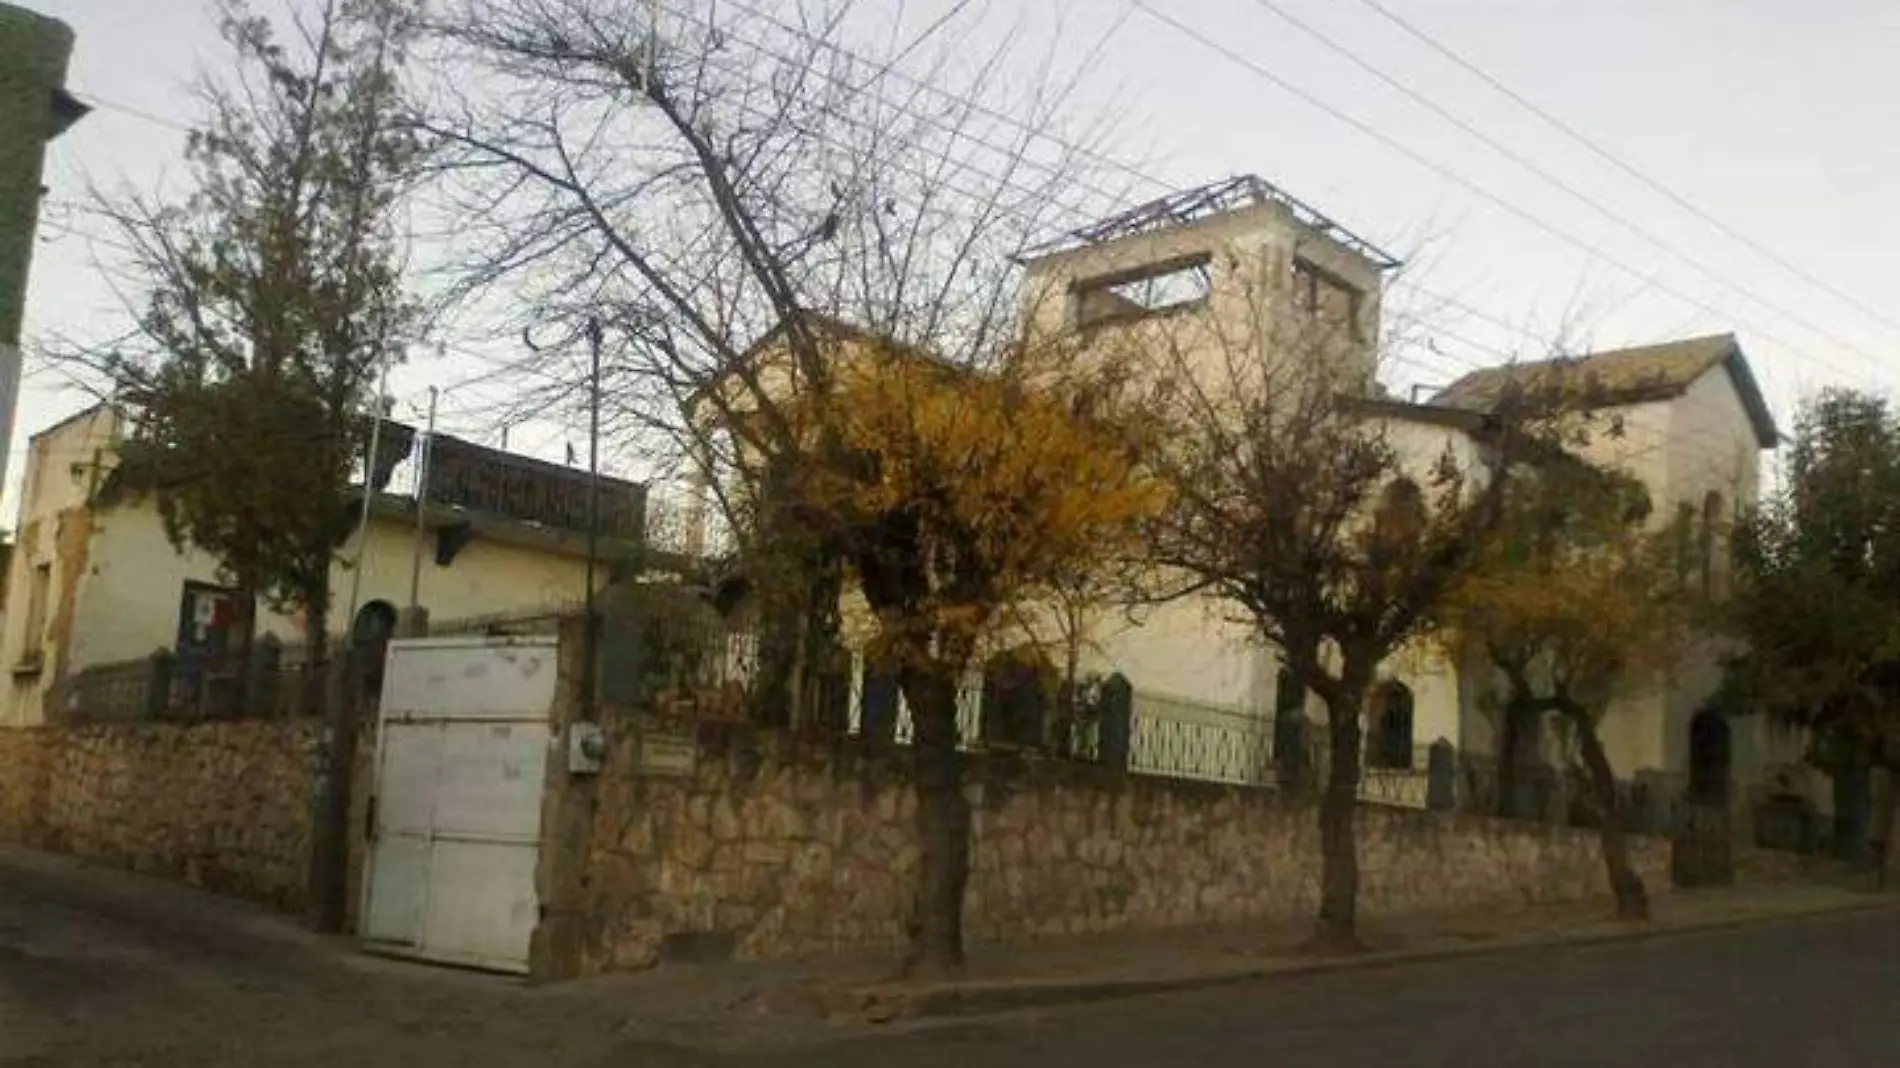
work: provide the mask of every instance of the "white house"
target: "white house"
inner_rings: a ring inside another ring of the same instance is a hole
[[[95,406],[41,431],[30,439],[17,533],[0,621],[0,726],[32,725],[48,719],[47,699],[56,685],[91,669],[222,642],[232,592],[219,582],[215,560],[192,548],[181,552],[170,543],[153,498],[113,477],[123,417],[109,406]],[[412,601],[437,623],[572,607],[585,597],[586,537],[574,527],[581,473],[438,436],[426,504],[419,521],[413,495],[374,494],[368,524],[339,547],[332,570],[331,630],[343,634],[357,628],[386,633]],[[644,486],[603,478],[601,559],[624,557],[638,544],[644,519]],[[257,630],[293,644],[302,640],[303,619],[260,609]],[[415,437],[405,427],[386,423],[380,468],[385,479]],[[597,586],[606,584],[609,567],[595,567]]]

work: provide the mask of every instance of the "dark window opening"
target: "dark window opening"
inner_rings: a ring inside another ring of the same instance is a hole
[[[1297,307],[1318,325],[1344,329],[1354,341],[1365,341],[1362,317],[1363,293],[1345,280],[1304,259],[1296,258],[1294,262],[1294,298]]]
[[[1704,498],[1698,548],[1700,560],[1702,592],[1706,595],[1715,594],[1719,572],[1717,559],[1719,532],[1724,505],[1723,496],[1719,492],[1709,491]]]
[[[1275,707],[1273,730],[1273,754],[1275,762],[1284,768],[1300,765],[1305,749],[1305,719],[1306,689],[1288,668],[1281,667],[1276,680]]]
[[[1390,682],[1381,687],[1379,694],[1377,720],[1369,761],[1373,768],[1392,770],[1412,770],[1414,766],[1414,717],[1412,692],[1400,682]]]
[[[1076,325],[1084,327],[1111,321],[1142,318],[1197,307],[1205,303],[1211,289],[1210,256],[1204,252],[1162,261],[1077,282],[1072,286]]]

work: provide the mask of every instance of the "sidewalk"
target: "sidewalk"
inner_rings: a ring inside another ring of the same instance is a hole
[[[594,1064],[604,1049],[655,1065],[699,1064],[724,1051],[777,1049],[895,1029],[924,1029],[975,1014],[1440,959],[1635,938],[1855,909],[1900,906],[1900,898],[1815,883],[1762,885],[1664,896],[1649,926],[1613,922],[1608,902],[1427,916],[1364,925],[1371,952],[1351,958],[1313,959],[1298,952],[1307,924],[1234,926],[1053,939],[1009,946],[973,945],[968,975],[954,983],[891,983],[894,959],[883,952],[786,961],[685,965],[544,985],[363,955],[351,940],[315,936],[285,917],[159,880],[46,854],[0,846],[0,1019],[8,1018],[8,993],[35,999],[27,1008],[60,1039],[133,1048],[164,1042],[181,1051],[173,1064],[234,1063],[199,1054],[247,1042],[290,1044],[310,1063],[394,1064],[455,1063],[464,1068],[494,1063]],[[450,1061],[416,1059],[410,1053],[421,1048],[462,1050]],[[0,1047],[29,1041],[17,1028],[0,1027]]]
[[[1751,886],[1673,892],[1656,900],[1649,924],[1615,921],[1608,901],[1422,916],[1362,923],[1367,952],[1349,957],[1313,957],[1299,949],[1310,930],[1308,924],[1235,926],[1054,940],[1007,948],[976,947],[964,978],[946,982],[836,982],[812,993],[820,1008],[829,1015],[876,1023],[905,1018],[956,1016],[1191,989],[1341,970],[1373,968],[1531,949],[1633,940],[1850,910],[1900,906],[1900,897],[1813,883]]]

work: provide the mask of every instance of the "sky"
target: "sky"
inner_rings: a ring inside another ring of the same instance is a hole
[[[1885,135],[1900,87],[1900,6],[1888,0],[1066,0],[1031,5],[996,0],[963,8],[974,35],[1062,41],[1065,55],[1100,47],[1075,103],[1107,121],[1103,167],[1148,195],[1229,175],[1254,172],[1410,261],[1401,278],[1411,300],[1431,309],[1429,345],[1389,371],[1395,389],[1442,384],[1473,367],[1544,352],[1555,337],[1578,350],[1721,332],[1736,333],[1785,429],[1800,396],[1834,382],[1891,391],[1900,377],[1900,139]],[[33,355],[34,338],[94,337],[125,316],[105,227],[69,204],[84,201],[88,183],[149,189],[179,182],[184,127],[196,115],[190,80],[224,56],[205,0],[24,0],[26,6],[70,23],[78,38],[68,86],[97,109],[49,149],[48,192],[27,304],[28,363],[0,516],[13,516],[26,437],[90,402]],[[495,444],[496,380],[465,384],[513,352],[454,339],[442,355],[418,354],[391,380],[399,417],[418,419],[429,385],[440,387],[443,426]],[[560,460],[581,429],[550,420],[513,429],[509,447]],[[926,25],[951,0],[861,0],[860,8],[905,25]],[[1528,101],[1580,134],[1602,154],[1536,118],[1506,92]]]

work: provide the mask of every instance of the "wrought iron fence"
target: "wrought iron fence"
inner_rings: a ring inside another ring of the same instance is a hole
[[[1262,787],[1278,782],[1271,749],[1271,722],[1264,717],[1245,714],[1216,704],[1135,690],[1129,770],[1143,774]]]
[[[341,650],[334,656],[312,661],[303,647],[259,641],[248,656],[184,659],[162,651],[149,657],[87,667],[56,683],[50,693],[49,714],[67,722],[85,723],[285,718],[319,714],[334,701],[353,700],[372,710],[380,688],[382,662],[381,649]]]

